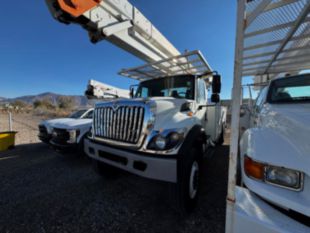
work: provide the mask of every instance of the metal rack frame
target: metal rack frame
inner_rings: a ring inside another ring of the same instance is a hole
[[[170,76],[174,76],[187,74],[196,75],[202,75],[212,73],[212,69],[200,51],[196,50],[195,51],[187,52],[181,55],[175,56],[165,59],[156,62],[148,63],[144,65],[128,69],[124,69],[119,72],[120,75],[142,81]]]
[[[310,0],[238,0],[237,21],[237,29],[235,49],[235,57],[234,80],[232,96],[232,110],[231,135],[229,161],[229,172],[227,202],[226,232],[233,232],[234,226],[234,219],[233,212],[236,199],[235,195],[237,163],[239,136],[239,128],[240,118],[239,118],[242,87],[242,81],[244,77],[253,76],[255,85],[261,82],[267,82],[272,79],[286,74],[297,75],[300,71],[310,69]]]

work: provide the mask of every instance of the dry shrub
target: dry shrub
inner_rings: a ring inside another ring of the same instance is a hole
[[[61,109],[68,110],[72,110],[76,105],[74,97],[66,96],[60,96],[57,100],[58,103],[58,107]]]

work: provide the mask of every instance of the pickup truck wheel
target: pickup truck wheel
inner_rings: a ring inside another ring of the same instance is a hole
[[[83,157],[87,155],[85,154],[84,149],[84,143],[85,135],[80,141],[78,144],[77,149],[77,153],[79,157]]]
[[[121,172],[121,170],[119,169],[104,163],[93,159],[92,161],[92,165],[97,174],[98,174],[103,177],[111,179],[112,178],[116,178]]]
[[[200,189],[202,157],[199,153],[200,151],[195,148],[191,148],[188,155],[179,155],[183,157],[179,159],[178,163],[178,181],[176,185],[176,198],[178,210],[182,215],[187,214],[193,211],[196,206]]]

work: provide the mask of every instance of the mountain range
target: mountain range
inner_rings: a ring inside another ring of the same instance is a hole
[[[35,101],[40,100],[48,99],[49,100],[53,103],[56,104],[58,99],[63,96],[70,97],[74,99],[76,103],[76,106],[81,107],[88,106],[90,103],[88,99],[84,96],[74,95],[63,95],[49,92],[45,92],[47,93],[44,93],[36,95],[32,95],[24,96],[13,98],[8,98],[0,97],[0,104],[8,103],[12,103],[18,100],[18,101],[22,101],[28,104],[33,104]]]

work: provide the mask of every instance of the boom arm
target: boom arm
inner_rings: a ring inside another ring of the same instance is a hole
[[[45,0],[54,18],[63,23],[67,24],[74,23],[79,25],[88,31],[90,39],[94,44],[105,39],[147,62],[153,62],[180,55],[180,53],[156,28],[141,12],[126,0]]]
[[[90,80],[88,84],[87,90],[85,91],[85,95],[86,95],[88,99],[102,99],[104,100],[116,98],[129,98],[129,91],[127,90],[120,89],[109,85],[107,84],[102,83],[95,80]]]

